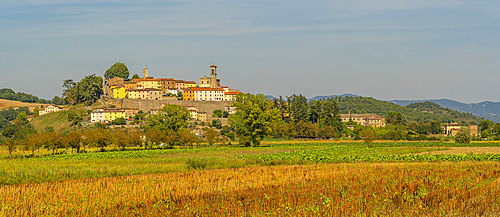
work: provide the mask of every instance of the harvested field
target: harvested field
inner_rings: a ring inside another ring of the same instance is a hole
[[[10,107],[12,107],[15,109],[26,106],[28,107],[30,111],[34,111],[32,110],[37,106],[44,105],[48,105],[46,104],[34,103],[30,103],[15,101],[3,99],[0,99],[0,110],[7,109]]]

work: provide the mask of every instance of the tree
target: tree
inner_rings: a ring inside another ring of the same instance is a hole
[[[95,129],[91,129],[86,131],[85,134],[86,140],[86,144],[95,146],[96,147],[101,148],[101,151],[104,151],[104,148],[108,146],[112,141],[110,132],[107,130],[101,128],[97,128]]]
[[[133,79],[140,79],[139,75],[138,74],[134,74],[132,78]]]
[[[63,95],[62,93],[63,99],[64,99],[66,104],[73,104],[74,102],[73,98],[72,100],[72,96],[71,92],[72,90],[76,85],[76,83],[72,80],[74,79],[65,79],[63,82],[63,86],[61,87],[65,88],[63,91]]]
[[[179,100],[183,100],[183,93],[179,91],[177,94],[177,99]]]
[[[148,119],[148,126],[152,128],[156,126],[161,130],[166,131],[172,131],[176,132],[182,129],[186,129],[188,125],[187,121],[189,118],[189,111],[185,108],[179,105],[174,105],[170,104],[163,107],[158,113],[154,115],[150,115]]]
[[[222,123],[220,119],[216,119],[212,120],[212,126],[218,129],[221,129],[222,127]]]
[[[72,154],[73,153],[73,149],[76,149],[76,152],[79,153],[80,151],[82,138],[82,134],[78,131],[73,131],[68,133],[67,133],[65,137],[65,141],[72,150]]]
[[[125,64],[120,62],[116,62],[109,68],[108,68],[104,74],[105,79],[107,79],[115,77],[120,77],[126,79],[128,79],[129,75],[129,71]]]
[[[16,150],[17,146],[17,141],[12,138],[5,138],[3,142],[4,146],[6,146],[9,153],[9,158],[12,158],[12,153]]]
[[[221,118],[222,116],[222,110],[221,109],[217,109],[213,111],[213,117],[216,118]]]
[[[10,126],[11,124],[5,117],[0,114],[0,132],[5,128]]]
[[[490,136],[490,131],[491,130],[487,129],[481,132],[481,136],[482,138],[486,138]]]
[[[89,105],[93,103],[100,98],[100,96],[103,92],[102,88],[103,82],[102,77],[93,74],[91,75],[85,76],[82,80],[77,83],[70,89],[65,91],[63,94],[66,94],[65,98],[66,104],[86,103]]]
[[[193,143],[197,141],[199,138],[190,131],[188,130],[184,130],[179,132],[179,140],[180,144],[186,146],[186,145],[192,147]]]
[[[16,120],[14,121],[16,122],[14,122],[17,127],[22,127],[27,123],[29,122],[27,118],[27,116],[26,112],[22,111],[24,112],[18,113]]]
[[[205,132],[205,138],[206,140],[209,144],[211,146],[215,143],[219,141],[220,135],[221,134],[217,131],[211,128]]]
[[[39,107],[37,106],[35,107],[33,113],[34,111],[34,117],[38,117],[39,115]]]
[[[128,145],[129,140],[128,137],[128,133],[125,131],[121,129],[114,129],[113,136],[113,144],[118,147],[122,149],[120,150],[125,150],[127,145]]]
[[[67,117],[67,119],[70,123],[71,121],[71,126],[74,126],[79,124],[83,119],[84,118],[80,116],[77,112],[78,111],[73,110],[71,111],[69,111]]]
[[[472,138],[471,132],[469,127],[461,127],[455,136],[455,142],[458,143],[467,144],[465,143],[470,143],[470,142]]]
[[[364,142],[367,146],[368,147],[372,147],[371,143],[372,145],[373,140],[375,140],[376,136],[375,131],[371,130],[373,129],[365,128],[362,132],[362,137],[363,135]]]
[[[141,131],[134,129],[133,129],[129,131],[129,137],[128,135],[129,144],[137,147],[141,147],[144,141],[143,139],[144,137],[144,133]]]
[[[279,113],[277,109],[273,107],[273,103],[266,97],[262,94],[252,95],[254,94],[238,94],[232,104],[232,106],[236,107],[236,113],[230,116],[229,121],[230,124],[240,138],[241,143],[247,146],[253,145],[254,146],[258,146],[263,137],[272,135],[274,127],[279,119]]]
[[[112,121],[111,124],[116,125],[125,125],[126,123],[126,122],[125,118],[121,117],[119,118],[117,118]]]
[[[164,142],[166,140],[166,136],[165,132],[161,131],[158,127],[153,127],[149,129],[148,129],[146,133],[146,135],[147,141],[151,143],[151,146],[152,148],[152,144],[154,144],[158,147],[160,143]]]
[[[494,126],[494,123],[492,121],[488,120],[482,120],[479,125],[479,130],[482,131],[489,129],[489,128]]]

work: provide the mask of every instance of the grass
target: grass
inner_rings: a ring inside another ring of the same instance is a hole
[[[272,167],[258,167],[212,170],[201,170],[173,173],[50,182],[38,184],[10,185],[0,187],[0,194],[4,197],[0,202],[0,215],[7,216],[210,216],[496,216],[500,211],[500,189],[499,184],[500,164],[488,162],[477,163],[463,162],[458,163],[374,164],[338,164],[296,165]]]
[[[55,131],[60,132],[65,130],[69,128],[71,124],[72,123],[68,122],[67,116],[69,112],[69,111],[65,110],[57,112],[51,113],[50,113],[37,117],[33,118],[30,122],[35,128],[36,130],[40,131],[48,128],[49,127],[53,127]]]
[[[298,149],[288,149],[280,147],[269,148],[214,148],[180,149],[147,150],[137,151],[101,152],[94,153],[74,154],[48,156],[44,156],[40,158],[34,158],[0,159],[0,184],[35,183],[76,179],[121,176],[186,171],[190,169],[212,169],[244,167],[261,165],[260,162],[253,159],[235,159],[236,156],[245,155],[273,153],[285,151],[292,151]],[[204,162],[205,165],[201,167],[192,166],[188,161],[193,161]]]

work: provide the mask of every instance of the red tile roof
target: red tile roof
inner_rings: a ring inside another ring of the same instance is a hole
[[[237,95],[242,92],[226,92],[223,94],[228,95]],[[242,93],[242,94],[246,95],[243,93]]]
[[[215,67],[216,68],[218,66],[214,65],[209,66],[211,67]]]

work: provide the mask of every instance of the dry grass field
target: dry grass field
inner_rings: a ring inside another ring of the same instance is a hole
[[[36,106],[40,107],[42,105],[48,105],[46,104],[34,103],[30,103],[15,101],[3,99],[0,99],[0,110],[7,109],[10,107],[12,107],[15,109],[26,106],[28,107],[30,111],[34,111],[33,110]]]
[[[0,187],[0,216],[500,216],[500,163],[492,162],[474,162],[446,163],[401,163],[319,164],[208,170],[195,170],[186,172],[49,182],[36,184],[6,185]]]

